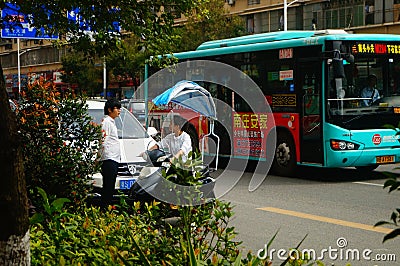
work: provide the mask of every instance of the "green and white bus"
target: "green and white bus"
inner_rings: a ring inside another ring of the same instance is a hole
[[[261,90],[272,111],[274,117],[277,140],[273,164],[275,172],[282,175],[291,175],[297,165],[308,165],[322,167],[356,167],[357,169],[371,171],[382,164],[391,164],[400,162],[400,135],[399,131],[400,111],[400,35],[374,34],[351,34],[341,30],[326,30],[324,31],[282,31],[207,42],[199,46],[196,50],[173,54],[181,62],[188,62],[198,60],[207,60],[224,63],[236,68],[253,80]],[[232,138],[221,138],[221,147],[230,147],[220,151],[221,154],[240,158],[244,155],[257,160],[266,156],[263,147],[267,142],[263,139],[269,134],[247,134],[252,140],[246,150],[242,148],[239,133],[249,129],[245,124],[235,123],[235,117],[244,121],[255,115],[244,101],[235,93],[220,85],[216,88],[205,83],[204,87],[212,93],[213,97],[226,103],[232,107]],[[368,86],[368,81],[373,76],[377,81],[372,95],[367,94],[362,90]],[[257,114],[256,118],[260,120],[263,114]],[[205,68],[203,75],[208,75]],[[261,125],[257,130],[263,131]],[[146,71],[148,77],[151,71]],[[194,79],[190,77],[182,77],[188,79]]]

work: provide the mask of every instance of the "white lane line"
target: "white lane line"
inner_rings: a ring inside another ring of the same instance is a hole
[[[377,186],[382,187],[385,185],[381,184],[374,183],[364,182],[353,182],[351,183],[364,185]]]

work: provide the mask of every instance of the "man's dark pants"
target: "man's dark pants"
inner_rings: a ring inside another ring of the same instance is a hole
[[[103,183],[102,196],[101,194],[102,200],[102,205],[105,206],[112,204],[112,201],[115,190],[115,184],[118,171],[118,162],[111,160],[105,160],[103,161],[102,162],[101,171],[103,178]]]

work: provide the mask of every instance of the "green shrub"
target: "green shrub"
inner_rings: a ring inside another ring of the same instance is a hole
[[[161,211],[159,203],[147,204],[144,212],[139,212],[139,202],[132,207],[109,207],[109,211],[103,211],[96,207],[86,207],[75,213],[68,212],[64,206],[65,200],[55,200],[50,203],[44,191],[39,189],[41,195],[43,199],[43,213],[36,213],[31,219],[31,249],[32,265],[114,265],[118,264],[127,265],[184,265],[189,263],[189,250],[182,238],[183,227],[178,224],[174,226],[165,222],[161,222],[159,215]],[[239,253],[237,250],[238,242],[233,241],[233,228],[225,227],[231,215],[230,204],[217,201],[206,207],[202,206],[201,210],[191,209],[190,217],[192,237],[196,254],[202,253],[201,258],[210,257],[209,264],[220,265],[234,261]],[[208,239],[204,238],[209,234],[204,232],[215,232]],[[212,242],[218,243],[211,246]]]
[[[65,92],[62,96],[53,85],[40,80],[28,85],[23,92],[17,115],[19,123],[19,130],[23,146],[25,176],[33,205],[38,206],[34,187],[41,186],[51,198],[64,197],[69,199],[76,205],[80,205],[92,187],[89,183],[90,177],[98,168],[94,160],[96,156],[101,135],[100,127],[91,123],[91,119],[87,112],[87,107],[84,99],[75,97],[72,93]]]
[[[390,225],[394,226],[396,228],[391,231],[391,232],[384,236],[383,242],[387,241],[387,240],[396,238],[396,237],[400,236],[400,208],[396,208],[396,210],[392,212],[391,216],[390,217],[390,221],[381,221],[375,224],[375,226]],[[388,173],[387,174],[389,177],[385,183],[383,188],[389,188],[389,193],[393,192],[394,191],[400,191],[400,182],[397,178],[396,174]],[[396,168],[396,169],[400,169],[400,168]]]
[[[109,206],[108,212],[96,207],[85,207],[73,213],[63,206],[66,200],[58,199],[50,203],[44,191],[39,189],[40,193],[43,198],[44,212],[35,214],[31,219],[30,237],[31,241],[31,257],[32,265],[255,265],[271,265],[270,258],[262,259],[257,257],[250,252],[244,257],[240,251],[240,242],[233,240],[236,235],[234,228],[229,226],[229,221],[233,214],[231,204],[226,202],[214,201],[203,206],[185,207],[177,211],[188,219],[173,225],[166,222],[160,215],[164,206],[158,202],[147,204],[142,209],[138,201],[132,207],[125,204],[118,206]],[[323,262],[313,262],[309,259],[288,259],[284,265],[323,265]],[[273,237],[268,246],[273,242]]]
[[[395,229],[391,231],[391,232],[384,236],[383,242],[387,241],[387,240],[396,238],[396,237],[400,236],[400,208],[396,208],[396,210],[392,212],[391,216],[390,217],[390,221],[381,221],[375,224],[375,226],[390,225],[394,225]],[[384,189],[389,188],[389,193],[393,192],[394,191],[400,191],[400,182],[397,178],[400,176],[399,174],[389,173],[385,173],[388,177],[387,181],[384,184]],[[386,128],[392,129],[396,132],[395,136],[399,136],[400,134],[400,121],[397,126],[395,126],[388,124],[385,125]],[[400,169],[400,167],[397,167],[393,169]]]

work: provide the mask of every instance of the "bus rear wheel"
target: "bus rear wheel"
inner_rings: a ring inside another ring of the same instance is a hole
[[[295,173],[296,167],[296,151],[293,139],[289,134],[285,133],[278,133],[276,147],[273,164],[272,169],[275,174],[282,176],[291,176]]]

